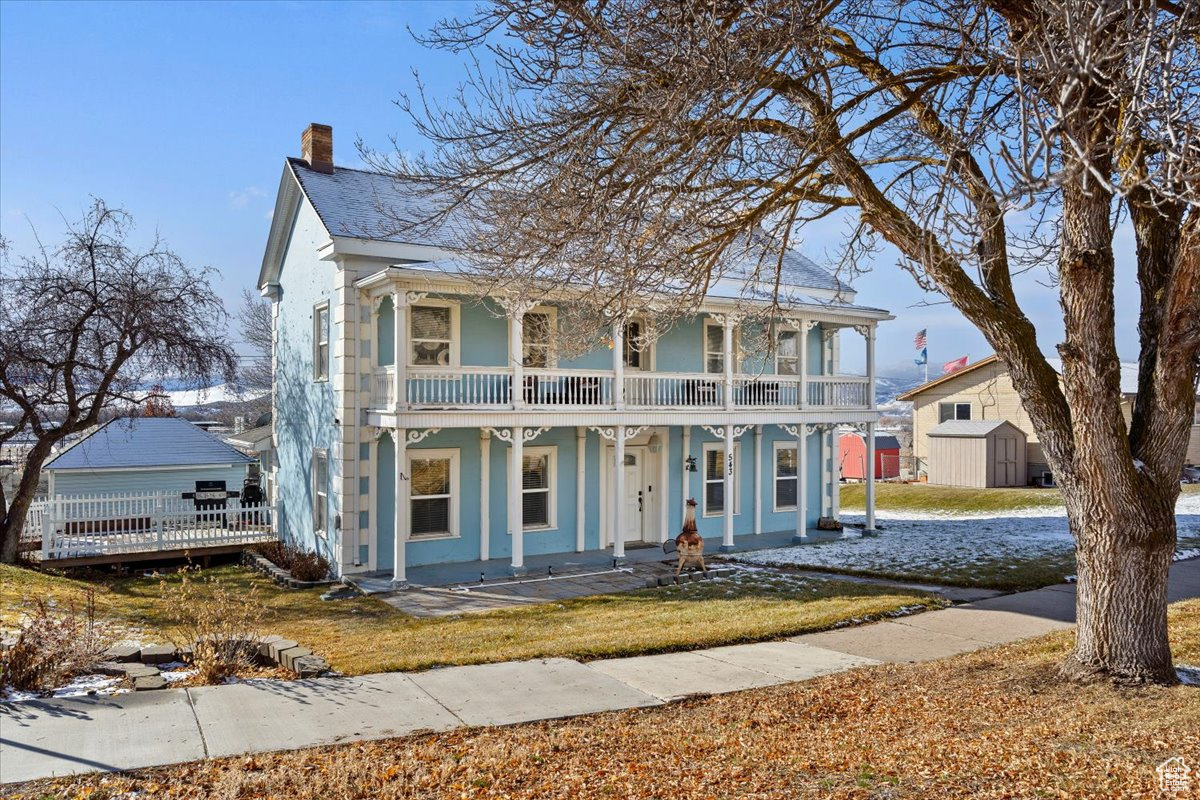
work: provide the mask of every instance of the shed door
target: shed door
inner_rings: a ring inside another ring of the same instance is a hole
[[[1003,436],[996,439],[997,458],[996,463],[996,486],[1012,486],[1017,485],[1017,437]]]

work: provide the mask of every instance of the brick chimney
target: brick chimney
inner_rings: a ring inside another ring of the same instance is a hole
[[[326,173],[334,172],[332,149],[332,130],[330,126],[316,123],[312,123],[303,131],[302,140],[301,156],[309,165],[314,170]]]

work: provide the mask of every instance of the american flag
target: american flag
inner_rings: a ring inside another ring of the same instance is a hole
[[[914,338],[914,350],[923,350],[927,345],[927,329],[923,329],[917,333]]]

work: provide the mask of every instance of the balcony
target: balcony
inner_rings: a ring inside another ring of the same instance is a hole
[[[574,369],[523,369],[518,377],[514,370],[499,367],[407,368],[403,406],[408,410],[504,410],[523,409],[570,410],[683,410],[699,408],[724,409],[868,410],[871,404],[869,378],[861,376],[827,375],[794,376],[736,374],[728,387],[722,375],[707,373],[627,373],[622,377],[623,397],[617,397],[618,378],[613,371]],[[371,408],[386,412],[395,408],[396,382],[394,367],[379,367],[373,374]],[[514,397],[514,380],[521,387]]]

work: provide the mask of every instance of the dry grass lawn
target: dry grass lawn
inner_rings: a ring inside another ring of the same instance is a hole
[[[790,798],[813,797],[919,799],[1072,797],[1103,798],[1158,797],[1154,767],[1173,755],[1200,764],[1200,689],[1192,687],[1116,689],[1106,685],[1074,686],[1057,681],[1054,670],[1070,643],[1070,632],[929,664],[866,668],[805,683],[684,702],[660,708],[495,729],[478,729],[370,743],[196,763],[117,776],[97,776],[40,783],[16,789],[18,796],[35,798],[197,797],[216,798],[563,798]],[[1200,600],[1174,605],[1169,619],[1177,661],[1200,664]]]
[[[826,629],[845,620],[879,615],[907,605],[940,603],[929,595],[849,582],[779,578],[737,582],[726,580],[689,584],[679,587],[591,597],[456,617],[415,619],[369,597],[327,602],[319,600],[320,590],[283,590],[255,573],[236,567],[220,567],[207,572],[246,591],[254,584],[268,612],[263,632],[280,634],[309,646],[326,658],[334,669],[346,674],[417,670],[440,666],[559,656],[582,659],[642,654],[754,641]],[[97,614],[156,642],[169,639],[170,626],[157,578],[79,580],[0,565],[0,625],[13,626],[30,597],[48,597],[60,603],[80,602],[88,588],[95,589]],[[689,625],[678,624],[686,615]]]
[[[973,513],[977,514],[1035,508],[1057,508],[1062,506],[1060,491],[1052,488],[997,488],[981,489],[923,484],[879,483],[876,488],[876,509],[896,512],[905,511]],[[840,502],[843,510],[865,509],[865,484],[843,484],[840,488]],[[1181,489],[1184,494],[1200,494],[1200,484],[1183,485]]]

